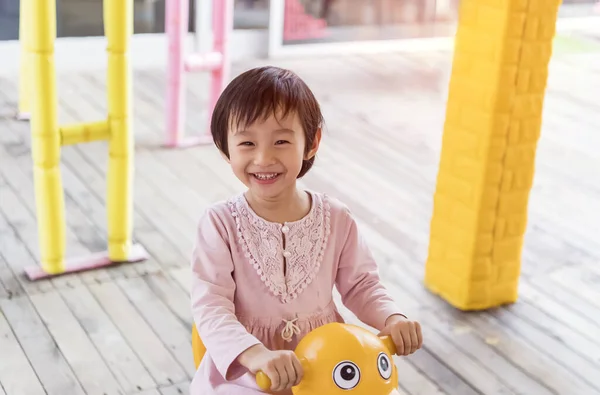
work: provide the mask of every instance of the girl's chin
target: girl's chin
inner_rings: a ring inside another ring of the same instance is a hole
[[[294,190],[296,186],[295,182],[287,182],[283,174],[272,180],[259,180],[254,177],[249,177],[248,183],[246,185],[251,193],[256,197],[267,198],[272,198],[287,194],[287,190]]]

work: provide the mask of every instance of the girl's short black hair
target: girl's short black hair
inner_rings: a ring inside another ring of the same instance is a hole
[[[303,80],[292,71],[272,66],[252,68],[232,80],[224,90],[217,101],[212,114],[210,130],[216,147],[229,159],[228,144],[228,136],[231,125],[236,121],[236,126],[249,125],[259,120],[264,120],[280,111],[281,118],[296,112],[300,120],[305,136],[306,144],[304,152],[308,153],[314,142],[318,130],[323,124],[323,118],[319,104],[312,92]],[[315,156],[308,160],[304,160],[298,178],[303,177],[314,164]]]

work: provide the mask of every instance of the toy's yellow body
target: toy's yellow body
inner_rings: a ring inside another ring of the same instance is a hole
[[[349,324],[332,323],[320,327],[314,330],[302,339],[295,351],[304,368],[304,375],[300,384],[292,389],[295,395],[330,395],[337,394],[368,395],[386,395],[397,394],[398,380],[397,370],[391,357],[395,352],[395,346],[389,337],[379,337],[364,328]]]
[[[337,394],[360,395],[397,395],[398,379],[397,369],[393,363],[392,356],[395,352],[395,347],[390,337],[379,337],[367,330],[351,324],[331,323],[313,330],[301,340],[295,351],[303,366],[304,375],[300,384],[291,390],[296,395],[332,395]],[[197,368],[205,352],[205,349],[194,326],[192,333],[192,343],[195,363]],[[270,381],[266,375],[260,372],[257,376],[257,385],[267,392],[271,385]]]

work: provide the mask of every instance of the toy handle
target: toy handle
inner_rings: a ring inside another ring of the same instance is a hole
[[[256,374],[256,375],[255,379],[257,384],[260,389],[266,392],[270,390],[272,383],[269,377],[264,372],[259,370]],[[306,372],[307,368],[305,359],[301,358],[300,357],[300,362],[302,365],[305,372]]]
[[[380,336],[381,341],[383,342],[389,353],[393,356],[393,355],[397,355],[397,352],[396,347],[393,340],[391,336],[387,335],[385,336]]]
[[[270,379],[264,372],[260,371],[256,374],[256,382],[259,388],[264,391],[268,391],[270,389],[272,384]]]

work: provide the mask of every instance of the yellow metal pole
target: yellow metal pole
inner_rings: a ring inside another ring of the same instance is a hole
[[[109,244],[108,248],[109,258],[113,261],[126,261],[130,255],[132,232],[132,211],[133,201],[132,192],[133,170],[133,140],[131,112],[131,74],[128,54],[129,40],[133,30],[133,0],[104,0],[104,18],[105,32],[108,43],[108,68],[107,72],[108,90],[108,116],[110,132],[109,157],[107,180],[107,189],[108,234]]]
[[[20,66],[19,75],[19,90],[18,117],[22,119],[29,118],[31,113],[32,79],[32,59],[31,30],[33,29],[31,21],[32,17],[32,13],[30,7],[31,0],[20,0],[19,23]]]
[[[429,253],[425,274],[425,285],[459,309],[468,310],[484,309],[516,301],[524,233],[526,228],[528,200],[533,178],[537,142],[540,134],[543,102],[560,0],[462,0],[444,130],[443,143],[431,224]]]
[[[31,37],[33,87],[31,127],[32,139],[32,156],[34,164],[34,184],[38,222],[38,231],[40,244],[41,266],[48,273],[55,274],[64,271],[65,239],[65,226],[64,201],[60,170],[60,139],[57,121],[57,101],[54,56],[54,43],[56,35],[56,0],[31,0],[29,11],[31,15],[31,23],[23,28],[30,29]]]
[[[102,140],[108,140],[110,137],[110,131],[107,121],[98,121],[100,122],[85,123],[59,127],[59,131],[61,139],[61,146],[71,145]]]

